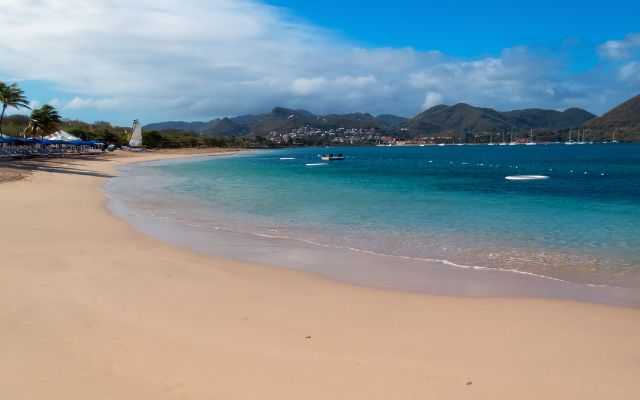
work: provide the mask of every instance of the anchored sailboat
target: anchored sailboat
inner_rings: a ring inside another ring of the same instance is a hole
[[[578,141],[575,143],[582,145],[582,144],[586,144],[586,142],[584,138],[585,133],[581,128],[578,133]],[[581,137],[581,132],[582,134],[582,140]]]
[[[572,129],[570,129],[568,141],[565,142],[565,145],[572,145],[574,144],[571,138],[572,133]]]
[[[502,135],[502,142],[499,143],[499,145],[507,145],[506,141],[505,143],[505,138],[504,136],[505,134],[503,130]]]
[[[525,144],[528,145],[535,145],[537,144],[534,140],[532,127],[530,130],[530,141]]]
[[[491,130],[490,135],[490,143],[489,141],[488,145],[495,145],[495,143],[493,143],[493,133]]]
[[[513,127],[511,131],[511,135],[510,142],[509,141],[508,145],[517,145],[517,143],[513,141]]]

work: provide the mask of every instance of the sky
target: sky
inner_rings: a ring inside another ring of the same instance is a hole
[[[599,115],[640,92],[640,2],[626,0],[592,1],[468,1],[444,2],[397,0],[392,1],[220,0],[14,0],[3,2],[0,22],[0,80],[23,87],[34,108],[48,103],[56,107],[64,118],[106,122],[127,126],[137,117],[145,124],[169,120],[206,121],[219,117],[265,112],[276,106],[306,109],[317,114],[358,112],[389,113],[410,117],[434,105],[464,103],[503,110],[537,107],[561,110],[578,106]]]

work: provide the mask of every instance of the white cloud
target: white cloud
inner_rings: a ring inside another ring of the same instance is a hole
[[[310,78],[302,78],[294,80],[291,86],[291,92],[295,95],[311,95],[321,93],[338,93],[353,89],[360,89],[365,88],[376,83],[376,78],[372,75],[368,75],[366,76],[341,76],[333,78],[318,77]]]
[[[615,60],[622,60],[633,56],[633,54],[640,52],[640,33],[632,33],[625,36],[625,38],[621,40],[611,40],[604,43],[598,47],[599,55]]]
[[[320,77],[313,78],[302,78],[294,80],[292,84],[291,89],[294,94],[303,95],[307,95],[315,93],[322,89],[326,86],[327,82],[326,78]]]
[[[436,105],[442,104],[444,98],[442,94],[437,92],[428,92],[425,97],[424,101],[422,105],[422,109],[427,109],[432,107]]]
[[[388,112],[411,116],[439,98],[501,109],[529,107],[561,108],[580,105],[594,111],[603,111],[629,92],[640,89],[637,84],[613,86],[611,72],[596,70],[581,74],[569,74],[565,65],[525,47],[506,49],[499,55],[463,60],[435,51],[419,51],[409,48],[364,48],[355,46],[335,32],[302,22],[285,10],[253,0],[41,0],[13,0],[3,5],[0,15],[0,37],[11,39],[0,41],[0,75],[45,82],[60,91],[65,116],[75,118],[91,109],[124,121],[140,116],[145,122],[174,119],[209,119],[219,116],[261,112],[277,105],[308,109],[317,113],[363,111],[373,113]],[[607,42],[599,48],[601,54],[626,54],[627,62],[634,62],[632,49],[639,35],[635,34],[618,41]],[[619,69],[618,76],[623,77],[627,70]]]
[[[77,109],[86,108],[108,109],[116,107],[118,105],[118,101],[115,99],[105,99],[83,98],[76,96],[71,100],[65,103],[63,108],[73,110]]]
[[[626,81],[633,82],[640,82],[640,62],[630,62],[625,64],[619,69],[618,74],[619,78]]]

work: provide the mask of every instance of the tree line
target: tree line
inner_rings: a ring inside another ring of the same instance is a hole
[[[119,147],[127,145],[131,135],[125,127],[113,126],[110,122],[98,121],[92,124],[76,120],[63,120],[53,105],[46,104],[39,108],[31,109],[30,102],[25,95],[24,91],[15,83],[10,84],[0,81],[0,101],[2,108],[0,115],[0,136],[43,137],[62,129],[86,141],[100,141],[106,144],[113,144]],[[213,136],[201,136],[195,133],[172,130],[154,131],[143,131],[142,146],[149,148],[217,147],[245,147],[249,144],[244,138]],[[5,116],[8,108],[32,110],[30,116],[18,115]]]

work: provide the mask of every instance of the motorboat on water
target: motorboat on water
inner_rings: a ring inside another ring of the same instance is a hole
[[[336,154],[338,155],[332,154],[322,154],[321,156],[320,154],[320,159],[324,161],[329,161],[344,160],[345,158],[346,157],[342,154]]]

